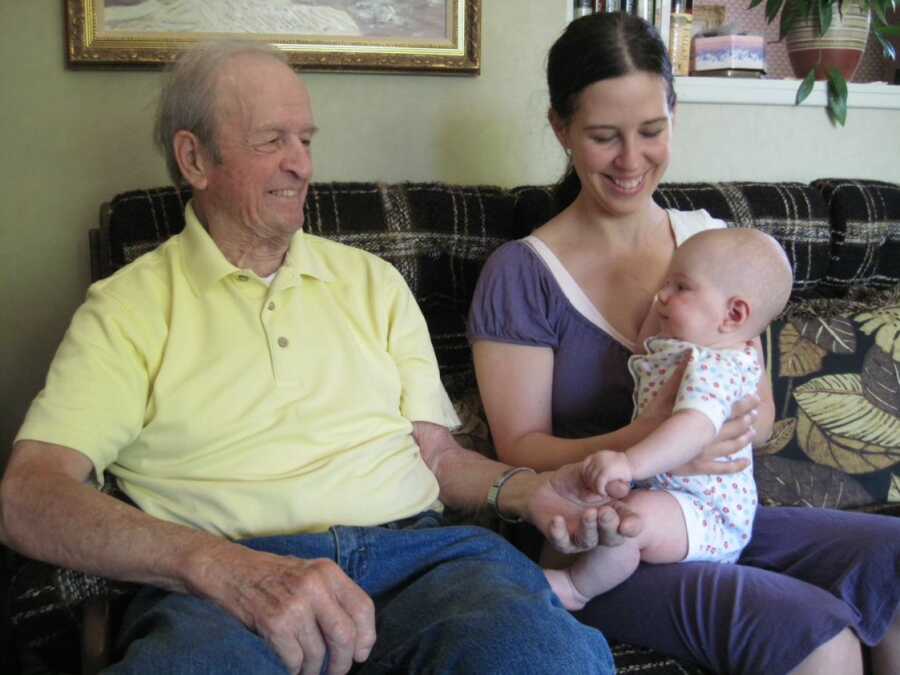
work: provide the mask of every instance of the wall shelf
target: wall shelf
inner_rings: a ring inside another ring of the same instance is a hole
[[[675,86],[679,102],[692,103],[771,105],[794,105],[799,80],[776,80],[743,78],[677,77]],[[881,83],[848,83],[848,108],[877,108],[900,109],[900,86]],[[807,106],[824,106],[826,102],[826,83],[821,81],[816,83],[811,95],[800,105]]]
[[[716,104],[778,105],[793,106],[800,80],[789,80],[737,78],[693,77],[676,77],[675,86],[679,101],[687,103]],[[848,108],[900,109],[900,85],[891,85],[884,83],[848,83]],[[812,92],[801,106],[824,107],[826,103],[826,83],[817,81]],[[573,19],[573,0],[562,0],[566,24]]]

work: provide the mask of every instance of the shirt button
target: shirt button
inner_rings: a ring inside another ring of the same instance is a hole
[[[289,345],[289,342],[287,338],[282,336],[278,338],[277,343],[280,347],[285,348]]]
[[[270,310],[274,310],[275,308],[275,303],[272,301],[270,301],[267,306],[268,309]]]
[[[241,274],[237,276],[237,280],[242,282],[247,281],[249,277],[247,275]]]

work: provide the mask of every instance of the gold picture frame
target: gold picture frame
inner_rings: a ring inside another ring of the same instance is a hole
[[[71,66],[116,66],[159,67],[174,60],[181,51],[202,40],[230,37],[238,37],[270,43],[286,52],[290,63],[304,70],[322,70],[426,72],[478,74],[480,70],[481,0],[66,0],[67,60]]]

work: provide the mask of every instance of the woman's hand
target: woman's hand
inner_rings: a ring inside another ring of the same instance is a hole
[[[736,402],[732,409],[732,416],[722,427],[717,437],[704,447],[700,455],[693,460],[676,468],[672,473],[678,475],[690,475],[711,474],[716,475],[737,473],[749,466],[749,459],[724,459],[750,444],[756,432],[754,424],[759,414],[760,398],[755,394],[751,394]]]

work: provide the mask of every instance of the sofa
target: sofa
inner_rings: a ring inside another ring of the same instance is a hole
[[[795,269],[794,293],[787,309],[762,336],[775,395],[777,419],[772,440],[756,452],[755,469],[761,503],[857,509],[900,516],[900,185],[873,181],[825,179],[807,183],[664,183],[655,197],[662,206],[683,209],[703,208],[735,227],[757,227],[781,241]],[[559,210],[552,186],[491,187],[422,183],[321,183],[311,186],[306,209],[306,231],[368,250],[392,262],[406,278],[426,317],[444,381],[464,424],[457,434],[462,444],[489,455],[494,452],[475,384],[465,325],[468,308],[483,261],[503,241],[524,236]],[[4,606],[8,612],[15,660],[22,673],[95,672],[109,656],[108,627],[134,588],[29,560],[5,552],[11,577]],[[92,278],[102,278],[181,230],[189,190],[166,187],[121,193],[102,206],[100,226],[90,231]],[[619,672],[664,673],[703,673],[702,669],[629,644],[613,645]],[[457,515],[513,536],[486,513]],[[116,494],[114,483],[101,488]]]

